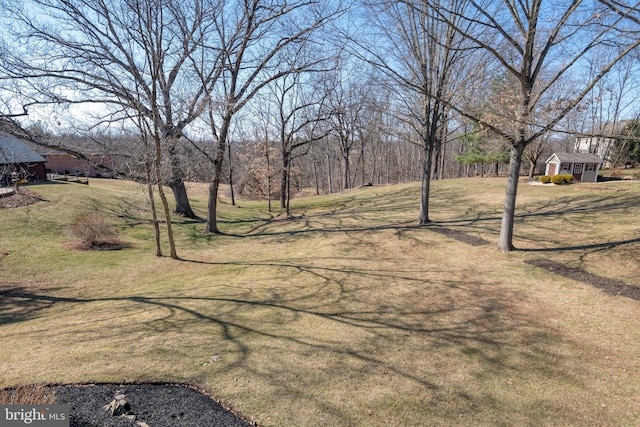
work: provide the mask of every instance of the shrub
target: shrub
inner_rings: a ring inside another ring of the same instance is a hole
[[[551,177],[551,181],[552,183],[557,185],[562,184],[565,182],[565,176],[563,175],[555,175]]]
[[[71,225],[68,230],[69,235],[74,241],[74,246],[80,249],[114,249],[120,247],[120,243],[117,237],[117,233],[113,226],[106,221],[103,217],[95,213],[80,214]]]
[[[540,176],[539,181],[544,184],[551,182],[551,177],[544,175],[545,176]]]
[[[567,183],[571,183],[574,179],[573,175],[569,174],[565,174],[564,177],[564,181]]]

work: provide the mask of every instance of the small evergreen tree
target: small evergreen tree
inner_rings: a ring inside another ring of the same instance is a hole
[[[480,174],[484,176],[484,165],[489,164],[496,164],[495,172],[496,176],[498,172],[497,164],[502,163],[506,163],[509,159],[509,153],[502,144],[496,144],[496,140],[491,138],[488,132],[480,127],[479,125],[474,123],[470,132],[466,134],[462,137],[466,150],[465,154],[455,155],[455,160],[460,164],[466,166],[468,175],[471,166],[476,166],[481,165]]]

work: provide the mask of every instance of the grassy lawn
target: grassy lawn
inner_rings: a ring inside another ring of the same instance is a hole
[[[292,201],[293,219],[267,212],[265,203],[242,201],[235,207],[222,203],[220,228],[226,235],[205,235],[203,222],[175,218],[175,230],[181,261],[154,257],[152,228],[143,189],[127,181],[91,180],[89,186],[62,183],[30,186],[46,200],[27,207],[0,210],[0,291],[11,291],[0,296],[0,387],[34,383],[181,382],[197,384],[260,425],[563,425],[640,425],[640,301],[606,294],[590,286],[524,263],[542,257],[640,287],[640,183],[626,182],[561,186],[520,184],[514,244],[521,250],[505,255],[496,250],[505,182],[503,178],[439,180],[432,185],[431,226],[415,227],[420,184],[362,188],[336,195],[304,198]],[[71,251],[65,231],[77,214],[97,210],[116,226],[127,247],[119,251]],[[471,246],[431,230],[441,226],[488,240],[489,246]],[[206,184],[189,186],[195,210],[205,216]]]

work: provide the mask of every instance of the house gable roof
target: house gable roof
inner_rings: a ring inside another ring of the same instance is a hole
[[[557,152],[552,155],[545,163],[550,163],[554,158],[558,160],[557,161],[565,163],[602,163],[603,159],[599,155],[591,153],[565,153]]]
[[[42,163],[46,162],[46,159],[36,152],[28,145],[15,136],[2,132],[0,132],[0,164],[31,163]]]

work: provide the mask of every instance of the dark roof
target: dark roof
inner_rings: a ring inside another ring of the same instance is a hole
[[[553,156],[557,157],[560,162],[571,163],[602,163],[603,159],[599,155],[591,153],[568,153],[556,152],[545,162],[547,163],[552,160]]]
[[[46,162],[46,159],[36,152],[26,143],[14,136],[6,133],[0,132],[0,164],[29,163],[37,163]]]

